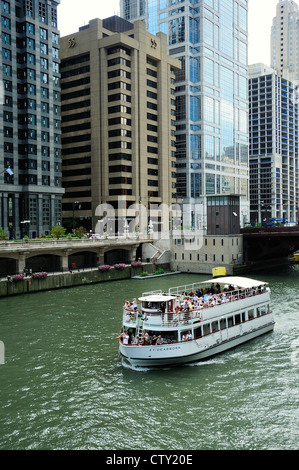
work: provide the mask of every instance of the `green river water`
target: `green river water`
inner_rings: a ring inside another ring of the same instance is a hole
[[[185,274],[145,280],[127,280],[0,299],[0,340],[5,344],[5,363],[0,366],[0,449],[16,450],[47,449],[148,450],[153,449],[176,450],[291,450],[298,449],[298,434],[299,294],[299,265],[253,274],[254,278],[269,282],[272,293],[271,302],[276,322],[274,331],[207,361],[174,369],[138,370],[123,366],[118,353],[117,335],[121,327],[122,307],[125,299],[140,296],[141,292],[206,280],[209,276]]]

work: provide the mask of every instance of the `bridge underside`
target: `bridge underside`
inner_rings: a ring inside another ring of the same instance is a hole
[[[292,232],[290,233],[286,232],[276,233],[270,233],[266,232],[266,233],[243,234],[244,259],[245,263],[250,262],[259,262],[265,260],[271,260],[287,258],[295,252],[299,250],[299,233]]]

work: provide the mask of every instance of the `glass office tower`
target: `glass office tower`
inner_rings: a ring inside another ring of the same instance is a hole
[[[141,19],[145,21],[149,32],[156,34],[159,30],[167,35],[169,54],[181,60],[182,68],[176,75],[176,121],[177,126],[176,137],[177,193],[190,208],[190,223],[195,228],[207,225],[207,201],[210,196],[219,196],[219,201],[227,201],[226,196],[240,196],[240,223],[249,219],[248,114],[248,62],[247,58],[248,42],[248,0],[121,0],[121,16],[130,21]]]
[[[0,227],[9,232],[10,237],[18,238],[27,235],[34,237],[49,233],[52,225],[61,224],[61,201],[64,190],[61,188],[60,121],[59,51],[57,21],[57,7],[61,0],[1,0],[1,55],[0,82],[3,86],[0,107]]]

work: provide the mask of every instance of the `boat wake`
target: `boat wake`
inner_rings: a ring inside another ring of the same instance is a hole
[[[184,364],[184,366],[191,367],[201,367],[213,364],[222,364],[226,362],[225,358],[219,356],[211,359],[207,359],[195,362],[190,363],[188,364]]]
[[[123,358],[121,359],[121,363],[124,368],[132,370],[138,372],[148,372],[152,371],[169,370],[172,368],[170,367],[153,367],[135,366],[129,363]]]

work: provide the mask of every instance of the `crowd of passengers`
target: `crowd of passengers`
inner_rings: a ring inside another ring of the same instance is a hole
[[[186,313],[190,319],[191,318],[197,316],[199,311],[203,309],[212,307],[261,293],[265,291],[265,286],[261,286],[257,288],[238,290],[233,285],[225,285],[222,289],[219,283],[214,283],[209,287],[189,292],[185,292],[179,296],[179,305],[176,306],[174,312],[177,316],[172,320],[176,321],[181,320],[180,314],[184,314],[184,318],[186,321]],[[138,308],[136,299],[133,299],[133,302],[125,301],[124,310],[132,313],[137,312]],[[164,310],[164,305],[160,308],[161,313],[166,313],[166,303]]]
[[[228,285],[221,289],[221,288],[218,282],[205,289],[199,289],[194,292],[185,292],[180,298],[180,305],[175,308],[175,313],[186,313],[193,314],[191,312],[212,307],[251,296],[261,293],[261,289],[254,288],[238,290],[232,285]]]
[[[168,338],[162,338],[162,336],[153,334],[151,335],[147,332],[141,336],[137,335],[135,336],[130,328],[123,327],[120,331],[119,336],[118,334],[117,339],[121,339],[124,345],[141,345],[139,346],[148,345],[159,345],[172,342],[172,339]],[[189,331],[183,335],[183,341],[188,341],[192,339],[191,331]]]

